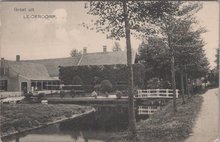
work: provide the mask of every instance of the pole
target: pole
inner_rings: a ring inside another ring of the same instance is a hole
[[[123,0],[123,8],[125,24],[125,32],[126,40],[127,54],[127,58],[128,76],[128,87],[129,103],[128,107],[129,115],[129,125],[130,137],[132,138],[136,138],[136,123],[134,107],[134,103],[133,86],[133,76],[132,59],[131,43],[130,34],[130,28],[128,16],[127,7],[127,1]]]
[[[184,77],[183,68],[181,65],[181,86],[182,100],[182,104],[183,104],[187,103],[185,101],[185,95],[184,82]]]
[[[185,66],[185,78],[186,90],[188,98],[190,97],[190,95],[188,83],[188,77],[186,65]]]
[[[168,36],[168,42],[171,52],[171,73],[172,83],[173,97],[173,106],[174,112],[177,112],[176,99],[176,88],[175,73],[175,63],[174,50],[171,44],[171,41],[169,33]]]

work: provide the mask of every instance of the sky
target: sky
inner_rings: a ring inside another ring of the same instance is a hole
[[[115,41],[114,40],[106,39],[106,34],[97,33],[93,30],[89,30],[81,25],[83,22],[88,23],[95,18],[86,13],[85,5],[84,2],[2,2],[0,8],[1,11],[0,28],[1,33],[0,56],[9,60],[15,60],[15,55],[20,55],[22,60],[31,59],[59,58],[64,57],[69,57],[72,49],[82,50],[86,46],[88,52],[102,52],[102,45],[107,45],[107,50],[111,51]],[[198,12],[196,17],[200,20],[200,25],[206,27],[208,32],[202,35],[206,43],[204,48],[212,69],[215,65],[214,60],[215,60],[216,48],[218,48],[219,42],[219,6],[217,2],[203,2],[203,9]],[[132,42],[132,48],[137,49],[141,41],[132,37],[131,44]],[[49,15],[51,18],[27,18],[32,15],[40,15],[42,16]],[[121,39],[119,42],[122,48],[125,48],[125,39]]]

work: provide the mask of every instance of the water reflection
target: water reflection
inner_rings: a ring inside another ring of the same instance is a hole
[[[114,132],[112,131],[108,131],[82,130],[76,131],[78,130],[72,130],[66,129],[65,131],[60,129],[59,124],[54,124],[56,125],[51,125],[41,129],[35,130],[32,131],[27,134],[18,135],[13,137],[8,138],[3,140],[3,142],[102,142],[111,136]],[[16,140],[16,136],[18,138],[19,136],[19,139]]]
[[[3,142],[103,142],[110,137],[113,133],[126,129],[127,127],[128,122],[127,118],[127,112],[121,113],[123,112],[115,112],[113,108],[111,112],[109,108],[106,112],[106,110],[100,113],[101,112],[90,114],[84,117],[80,117],[73,120],[66,121],[61,123],[52,125],[42,128],[34,130],[14,136],[11,136],[7,138],[3,139]]]
[[[11,136],[2,140],[4,142],[103,142],[114,134],[120,131],[127,129],[128,123],[128,111],[127,107],[116,106],[114,107],[108,107],[102,106],[96,108],[96,112],[83,117],[80,117],[73,120],[66,121],[61,123],[48,126],[47,127],[20,134],[15,136]],[[137,102],[141,106],[155,106],[160,106],[157,104],[158,100],[155,101],[151,101]],[[136,116],[138,121],[142,119],[147,119],[150,115],[138,115],[139,110],[137,109],[139,108],[137,105],[136,110],[137,115]]]

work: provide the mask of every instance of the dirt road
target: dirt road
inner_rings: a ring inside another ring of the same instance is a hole
[[[204,101],[202,105],[201,110],[194,126],[192,135],[184,142],[214,142],[217,140],[218,134],[218,89],[210,89],[204,94],[203,95]]]

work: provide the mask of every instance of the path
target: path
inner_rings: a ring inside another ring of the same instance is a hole
[[[210,89],[204,94],[203,95],[204,101],[202,105],[201,110],[198,117],[196,121],[196,123],[193,129],[193,134],[184,142],[213,142],[217,141],[218,133],[218,89]]]

